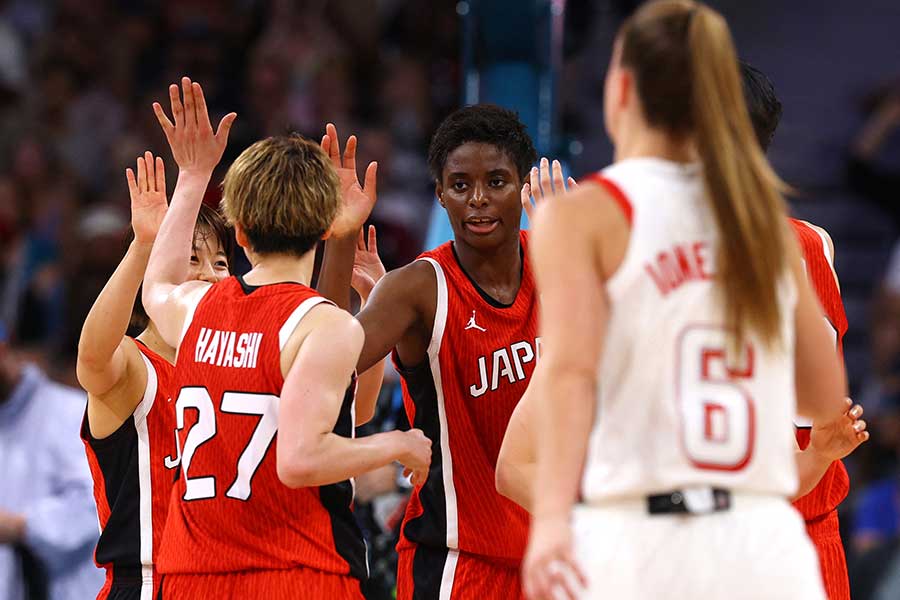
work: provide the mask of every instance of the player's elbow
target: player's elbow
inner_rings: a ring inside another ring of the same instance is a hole
[[[307,487],[311,487],[317,485],[318,473],[318,468],[314,461],[308,459],[300,458],[289,459],[278,457],[277,464],[277,474],[280,481],[287,487],[293,489]]]
[[[498,493],[504,497],[511,498],[512,481],[509,466],[502,455],[501,455],[498,460],[495,471],[495,487]]]

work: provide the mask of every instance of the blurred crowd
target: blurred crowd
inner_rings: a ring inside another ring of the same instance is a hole
[[[452,4],[359,0],[299,2],[106,2],[101,0],[21,1],[0,2],[0,193],[0,320],[13,325],[12,337],[21,345],[34,350],[56,376],[72,381],[69,372],[82,319],[120,257],[128,224],[124,171],[145,148],[161,153],[166,147],[150,107],[153,100],[165,101],[167,84],[186,74],[203,83],[212,115],[238,112],[224,167],[251,142],[268,135],[298,131],[318,140],[328,119],[346,135],[352,131],[360,135],[360,162],[379,160],[379,204],[374,218],[388,268],[408,261],[418,253],[432,197],[424,161],[429,133],[459,99],[457,17]],[[206,201],[218,201],[215,177]],[[168,182],[171,191],[176,175],[170,164]]]
[[[151,108],[152,101],[165,101],[167,85],[185,73],[203,84],[214,122],[228,110],[238,112],[223,167],[255,139],[295,130],[318,140],[327,121],[335,122],[343,136],[355,132],[360,138],[359,164],[379,160],[378,203],[372,220],[378,228],[379,251],[388,269],[407,263],[420,251],[434,195],[424,162],[427,143],[438,122],[460,102],[460,25],[454,2],[407,2],[400,0],[272,0],[155,2],[136,0],[0,0],[0,324],[20,362],[36,365],[54,379],[74,386],[74,355],[83,318],[126,248],[128,206],[124,170],[146,148],[167,158],[169,190],[174,186],[175,172]],[[848,460],[853,490],[841,510],[855,599],[900,598],[900,247],[899,243],[868,310],[870,359],[865,377],[850,383],[857,400],[864,404],[873,438]],[[878,88],[864,104],[864,124],[847,151],[847,185],[900,227],[900,81]],[[385,468],[357,481],[358,514],[370,540],[373,579],[388,598],[396,566],[392,549],[406,497],[405,484],[393,468]],[[377,415],[369,431],[405,423],[397,378],[388,373]],[[578,76],[571,70],[600,67],[580,57],[567,64],[562,85]],[[206,201],[217,203],[219,177],[214,177]],[[0,409],[8,390],[0,386]],[[563,124],[578,119],[567,113]]]

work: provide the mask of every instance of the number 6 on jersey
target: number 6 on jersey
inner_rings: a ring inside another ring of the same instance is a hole
[[[701,469],[736,471],[745,468],[753,454],[755,431],[755,402],[740,381],[754,377],[754,349],[747,343],[737,367],[729,367],[726,360],[727,336],[723,328],[711,326],[691,326],[683,331],[679,339],[678,355],[679,359],[676,375],[678,407],[681,416],[683,449],[694,466]]]

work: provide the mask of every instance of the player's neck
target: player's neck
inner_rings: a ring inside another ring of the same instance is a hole
[[[698,157],[693,142],[689,139],[674,139],[669,135],[659,130],[647,128],[642,131],[619,141],[616,146],[614,160],[618,162],[626,159],[635,158],[652,157],[679,163],[688,163],[697,161]]]
[[[478,249],[463,243],[455,242],[454,247],[460,263],[465,272],[483,289],[493,296],[491,292],[505,290],[513,292],[517,291],[521,282],[522,264],[522,255],[519,240],[518,230],[516,235],[498,246],[487,251]]]
[[[165,359],[170,363],[174,364],[176,356],[176,350],[167,344],[159,333],[154,323],[151,321],[147,328],[136,338],[151,350]]]
[[[277,254],[257,255],[248,253],[252,268],[243,278],[247,284],[257,286],[285,282],[296,282],[306,285],[310,284],[314,263],[315,252],[312,250],[301,257],[291,255]]]

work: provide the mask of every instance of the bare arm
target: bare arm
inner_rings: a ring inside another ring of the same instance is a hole
[[[169,89],[174,125],[166,116],[158,103],[153,104],[155,112],[179,167],[179,174],[171,205],[161,226],[159,236],[163,243],[155,244],[147,267],[143,292],[143,301],[146,310],[157,326],[164,340],[170,345],[177,348],[186,318],[192,305],[208,285],[200,285],[196,282],[184,283],[187,276],[194,229],[200,205],[212,174],[224,151],[229,131],[236,115],[231,113],[223,117],[216,132],[212,130],[201,86],[185,77],[182,81],[183,105],[179,96],[178,86],[171,85]]]
[[[388,355],[397,346],[405,366],[412,367],[425,358],[434,317],[433,306],[436,295],[436,280],[432,266],[423,262],[414,262],[406,266],[388,273],[373,290],[365,306],[357,316],[365,331],[366,337],[357,367],[359,372],[365,372]]]
[[[602,352],[609,313],[609,308],[603,282],[621,261],[628,238],[629,226],[622,212],[598,185],[582,186],[563,198],[555,198],[538,209],[530,251],[541,295],[541,325],[544,351],[535,388],[536,410],[542,429],[537,438],[537,465],[533,488],[532,525],[523,570],[523,587],[529,597],[552,597],[555,577],[558,572],[568,572],[572,577],[565,577],[564,590],[572,597],[577,597],[577,582],[586,587],[586,580],[574,557],[570,514],[576,499],[596,409],[597,369]]]
[[[321,143],[323,150],[328,154],[340,180],[341,196],[341,210],[330,230],[331,236],[325,245],[323,261],[317,288],[320,293],[345,310],[350,310],[350,295],[351,277],[357,245],[357,236],[362,230],[363,225],[371,213],[377,198],[377,163],[373,162],[368,165],[364,177],[364,184],[360,186],[356,166],[357,137],[350,135],[342,157],[339,138],[335,125],[328,123]]]
[[[95,301],[84,323],[78,345],[77,372],[79,382],[89,394],[89,402],[92,397],[102,396],[115,387],[125,375],[127,367],[127,354],[133,345],[123,340],[129,324],[133,307],[156,236],[166,212],[165,177],[163,161],[147,152],[137,163],[137,175],[129,168],[126,172],[131,201],[132,225],[136,236],[119,265]]]
[[[838,359],[832,335],[822,317],[824,313],[811,287],[801,261],[801,254],[794,236],[789,236],[791,266],[798,293],[795,315],[796,340],[795,345],[795,381],[797,400],[797,412],[816,421],[827,423],[835,421],[845,412],[846,380],[844,371]]]
[[[300,325],[309,328],[285,380],[280,401],[279,422],[279,442],[277,446],[277,467],[280,480],[290,487],[318,486],[338,482],[398,460],[413,470],[417,483],[424,482],[430,462],[431,443],[418,429],[407,432],[394,431],[356,439],[342,437],[332,432],[340,411],[347,384],[351,377],[364,337],[362,329],[353,317],[335,307],[322,305],[313,309]]]
[[[536,469],[535,445],[536,441],[535,429],[536,410],[534,406],[534,394],[532,390],[540,385],[539,381],[541,369],[539,364],[532,376],[529,386],[519,401],[509,421],[499,453],[495,474],[495,484],[498,492],[518,504],[527,511],[532,511],[532,498]]]

